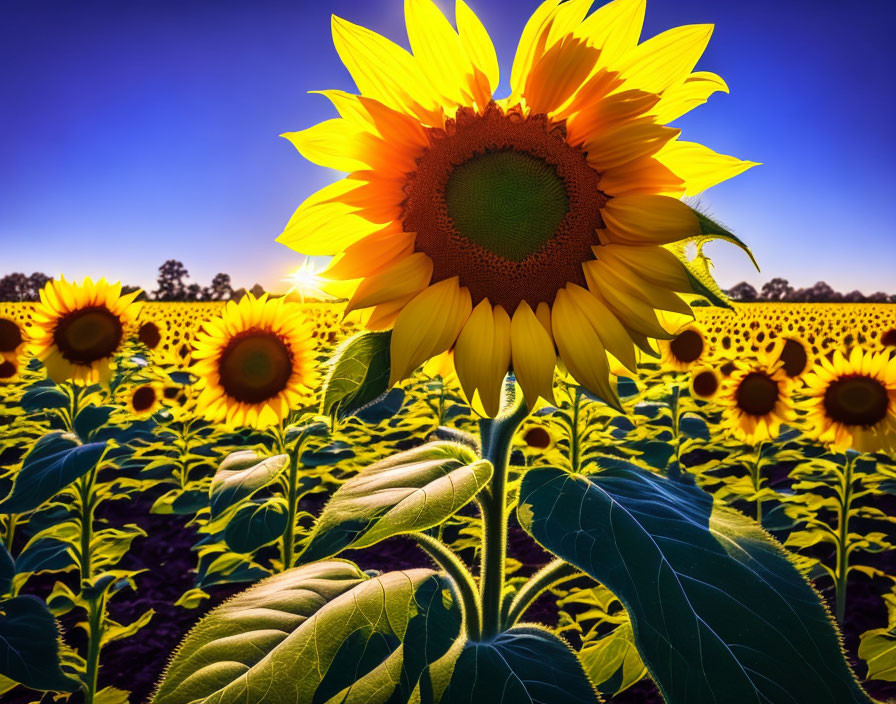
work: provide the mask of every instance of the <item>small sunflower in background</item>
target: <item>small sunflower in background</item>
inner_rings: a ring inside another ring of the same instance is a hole
[[[814,363],[814,355],[810,345],[804,340],[794,337],[785,337],[778,342],[777,356],[782,363],[785,374],[791,378],[796,378],[810,370]]]
[[[22,352],[26,345],[26,336],[16,320],[4,316],[0,316],[0,362],[9,362],[17,365],[17,361],[19,356]]]
[[[700,216],[682,201],[755,165],[678,138],[681,131],[666,125],[727,87],[717,74],[693,70],[712,34],[712,25],[681,26],[639,43],[645,8],[642,0],[616,0],[589,14],[590,3],[548,0],[537,8],[524,29],[510,73],[510,96],[494,99],[499,82],[498,55],[483,25],[463,0],[456,2],[456,29],[431,0],[406,0],[405,17],[412,54],[375,32],[333,16],[333,44],[361,94],[323,90],[340,116],[286,136],[306,159],[350,174],[309,197],[294,214],[278,241],[306,255],[336,255],[323,277],[339,282],[349,310],[367,310],[365,324],[371,331],[392,328],[390,385],[407,376],[427,359],[453,348],[457,375],[468,396],[477,392],[488,415],[497,413],[503,376],[512,367],[531,409],[538,397],[552,400],[553,373],[559,359],[577,382],[617,407],[607,354],[635,372],[635,347],[651,352],[651,340],[670,337],[656,311],[691,312],[681,295],[694,293],[695,281],[672,249],[703,233]]]
[[[35,307],[29,332],[29,345],[35,356],[43,362],[49,378],[58,384],[67,379],[86,383],[107,382],[111,376],[114,357],[122,348],[123,343],[139,312],[141,303],[135,301],[139,291],[121,296],[121,283],[110,284],[103,278],[94,283],[89,276],[80,284],[71,283],[61,278],[49,282],[40,292],[40,302]]]
[[[804,377],[807,399],[806,433],[840,452],[850,448],[868,452],[885,451],[896,446],[896,359],[891,359],[887,353],[864,351],[856,346],[846,358],[840,351],[834,352],[831,359],[821,358],[811,373]]]
[[[690,325],[681,330],[670,340],[660,340],[659,344],[662,357],[662,365],[664,370],[687,371],[706,358],[709,353],[709,344],[702,332],[696,325]]]
[[[777,437],[782,423],[789,422],[796,418],[792,394],[794,384],[785,373],[781,362],[764,353],[747,363],[735,363],[735,369],[723,383],[719,398],[723,406],[723,424],[742,440],[752,444]]]
[[[691,369],[689,386],[692,397],[707,401],[716,397],[722,387],[722,376],[715,368],[707,365],[700,365]]]
[[[162,340],[162,335],[159,326],[154,321],[148,321],[141,324],[137,331],[137,337],[141,343],[145,345],[150,351],[155,349]]]
[[[136,386],[129,391],[127,403],[127,407],[131,415],[135,417],[142,418],[149,417],[159,409],[163,402],[163,388],[158,383],[145,383]]]
[[[205,323],[194,344],[192,372],[201,378],[196,410],[212,421],[222,421],[231,426],[248,426],[264,428],[277,424],[287,417],[291,409],[310,402],[315,384],[314,359],[315,352],[309,325],[297,306],[281,298],[269,299],[266,294],[257,299],[249,293],[238,302],[228,301],[221,316]]]
[[[17,357],[4,358],[0,357],[0,384],[12,383],[19,379],[20,363]]]

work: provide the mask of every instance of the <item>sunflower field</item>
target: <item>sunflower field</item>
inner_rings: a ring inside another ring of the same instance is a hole
[[[458,0],[453,24],[431,0],[405,1],[409,48],[334,15],[332,42],[359,92],[320,90],[339,116],[284,135],[307,161],[347,174],[301,201],[277,241],[305,256],[330,258],[308,288],[322,295],[245,293],[225,302],[160,302],[102,279],[49,279],[34,302],[0,303],[0,694],[3,702],[206,704],[582,704],[640,702],[683,704],[866,704],[896,695],[896,304],[732,304],[715,281],[705,246],[718,239],[754,258],[747,244],[687,198],[758,165],[686,140],[669,123],[728,87],[719,75],[695,69],[713,26],[688,24],[640,42],[644,0],[614,0],[591,13],[591,0],[545,0],[527,22],[511,65],[508,95],[498,98],[499,62],[488,32],[468,4]]]

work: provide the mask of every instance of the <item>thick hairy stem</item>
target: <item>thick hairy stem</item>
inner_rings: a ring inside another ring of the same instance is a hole
[[[294,452],[290,453],[290,464],[288,478],[287,500],[288,508],[287,524],[283,535],[281,553],[283,566],[283,570],[289,569],[293,563],[295,547],[295,526],[298,498],[298,458],[299,448],[297,447]]]
[[[835,615],[838,623],[842,624],[845,616],[845,611],[849,562],[849,522],[853,491],[852,487],[854,458],[847,457],[841,488],[840,498],[841,502],[838,513],[838,529],[836,577],[835,586]]]
[[[448,574],[455,586],[461,607],[467,636],[472,640],[479,640],[481,632],[481,610],[475,581],[467,568],[457,555],[439,540],[423,533],[416,533],[411,536],[424,551]]]
[[[511,443],[516,430],[528,413],[524,400],[515,397],[513,377],[508,377],[502,413],[490,423],[486,423],[487,431],[482,438],[485,457],[490,461],[494,469],[487,491],[480,501],[483,521],[482,558],[480,576],[480,588],[482,611],[482,631],[481,636],[483,640],[492,638],[500,632],[504,582],[507,533],[507,474]]]
[[[556,559],[545,566],[530,578],[517,593],[514,598],[504,609],[503,626],[509,628],[515,624],[538,597],[544,591],[561,582],[571,578],[579,574],[579,569],[561,559]]]
[[[101,642],[106,599],[105,594],[101,594],[88,603],[88,647],[86,660],[85,679],[86,690],[85,695],[85,704],[93,704],[97,687]]]

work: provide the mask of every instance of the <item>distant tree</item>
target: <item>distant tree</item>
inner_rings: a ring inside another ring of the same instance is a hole
[[[52,278],[40,272],[35,272],[28,276],[20,272],[4,275],[0,280],[0,301],[9,301],[14,302],[39,300],[39,292]]]
[[[223,273],[217,273],[213,279],[210,286],[203,289],[202,299],[206,300],[215,301],[226,300],[232,298],[234,293],[231,282],[231,278],[229,274]]]
[[[727,295],[733,300],[743,302],[753,302],[757,300],[758,295],[756,290],[753,286],[746,282],[740,282],[727,291]]]
[[[260,284],[256,283],[249,291],[253,296],[257,298],[264,294],[265,292],[264,288]]]
[[[823,281],[819,281],[810,288],[806,290],[805,299],[808,302],[836,302],[842,300],[842,294],[834,290],[830,285]]]
[[[786,300],[786,297],[793,292],[793,288],[789,284],[788,280],[777,277],[765,283],[762,287],[759,298],[766,301],[777,301]]]
[[[890,297],[886,293],[878,291],[869,295],[865,297],[865,301],[871,303],[887,303]]]
[[[199,284],[194,282],[187,285],[184,295],[183,300],[190,301],[196,301],[200,300],[202,293],[202,288]]]
[[[842,295],[842,302],[853,303],[864,302],[867,300],[861,292],[857,290],[854,290],[850,292]]]
[[[34,272],[28,277],[27,290],[27,300],[36,301],[40,298],[40,292],[46,284],[52,280],[53,278],[41,272]]]
[[[158,287],[153,293],[153,299],[163,301],[182,301],[186,299],[187,287],[185,280],[189,277],[189,273],[181,261],[170,259],[160,266],[157,281]]]
[[[888,302],[892,303],[896,303],[896,293],[892,294],[891,294],[888,299]]]

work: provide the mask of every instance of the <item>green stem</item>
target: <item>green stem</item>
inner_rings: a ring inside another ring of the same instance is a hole
[[[479,640],[481,632],[481,610],[476,585],[472,576],[460,558],[445,545],[431,536],[421,533],[415,533],[410,536],[448,575],[454,583],[461,607],[467,636],[472,640]]]
[[[573,404],[573,408],[570,444],[570,457],[571,471],[578,474],[580,467],[580,441],[579,424],[581,400],[582,396],[581,388],[576,386]]]
[[[546,590],[555,585],[579,574],[579,569],[561,559],[557,559],[546,565],[529,579],[517,593],[514,598],[505,609],[503,624],[505,628],[513,626],[537,598],[541,594]]]
[[[86,660],[85,679],[86,690],[85,697],[85,704],[93,704],[94,699],[97,688],[99,661],[106,597],[104,593],[88,603],[88,648]]]
[[[753,486],[755,492],[759,492],[762,486],[760,466],[761,456],[761,452],[762,442],[756,448],[756,455],[751,467],[751,478]],[[762,507],[762,499],[758,497],[755,501],[755,520],[761,525],[763,516]]]
[[[81,529],[80,544],[81,548],[80,555],[80,574],[82,584],[92,576],[92,564],[91,545],[93,534],[93,521],[95,504],[94,487],[96,472],[96,466],[85,475],[80,478],[78,489]]]
[[[845,615],[849,554],[848,548],[849,532],[849,517],[853,496],[852,486],[854,458],[847,457],[842,478],[840,498],[842,502],[838,508],[838,536],[836,548],[837,554],[837,559],[835,587],[835,615],[838,623],[843,623]]]
[[[487,491],[480,501],[483,521],[482,557],[480,576],[480,587],[482,611],[482,625],[481,638],[486,641],[497,635],[500,629],[505,572],[505,564],[507,533],[507,477],[510,448],[515,431],[529,412],[523,399],[515,397],[513,377],[508,377],[501,414],[490,423],[486,423],[488,441],[484,456],[493,464],[493,474]]]
[[[12,555],[14,537],[17,520],[17,514],[9,514],[6,523],[4,537],[4,544],[8,552]]]
[[[291,567],[294,559],[295,543],[295,526],[298,498],[298,446],[290,454],[290,464],[288,478],[287,496],[288,512],[287,524],[282,539],[282,569],[286,570]]]

